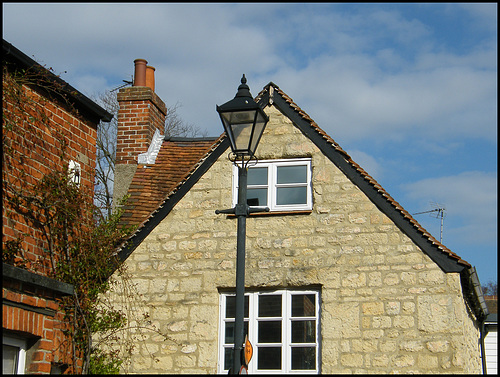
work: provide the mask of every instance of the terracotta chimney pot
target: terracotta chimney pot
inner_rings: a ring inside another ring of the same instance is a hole
[[[151,88],[154,92],[155,88],[155,78],[154,74],[155,72],[155,68],[151,66],[147,66],[146,69],[146,86]]]
[[[138,59],[134,60],[135,67],[134,80],[134,85],[132,86],[146,86],[146,71],[147,61],[144,59]]]

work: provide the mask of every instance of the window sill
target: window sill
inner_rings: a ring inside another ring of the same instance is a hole
[[[261,217],[278,216],[299,215],[308,215],[312,213],[312,210],[296,210],[294,211],[276,211],[252,213],[247,216],[248,217]],[[236,218],[237,216],[233,214],[229,214],[228,213],[227,218]]]

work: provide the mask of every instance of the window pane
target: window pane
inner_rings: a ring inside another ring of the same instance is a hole
[[[305,321],[292,321],[291,325],[292,327],[292,343],[312,343],[316,341],[315,327],[316,321],[314,320],[309,320]]]
[[[315,347],[292,347],[292,370],[312,370],[316,369],[316,351]]]
[[[247,191],[247,204],[251,206],[267,206],[267,188],[263,188],[253,189],[249,188]]]
[[[296,295],[292,295],[292,316],[295,317],[311,316],[315,316],[315,295],[311,294],[300,294]]]
[[[225,348],[224,351],[224,368],[225,370],[229,370],[232,366],[233,362],[233,349],[231,348]]]
[[[281,327],[282,324],[281,321],[259,321],[258,326],[258,343],[280,343],[282,338],[281,337],[282,332]]]
[[[3,361],[3,373],[6,374],[16,374],[17,372],[17,368],[19,348],[17,347],[7,345],[3,344],[3,357],[2,355]]]
[[[277,205],[305,204],[307,204],[307,187],[282,187],[277,189]]]
[[[260,317],[281,317],[282,313],[282,295],[260,295],[259,298],[259,307],[258,312]]]
[[[307,183],[307,166],[303,165],[297,166],[277,166],[277,184],[298,183]]]
[[[259,168],[249,168],[248,170],[247,181],[247,185],[267,185],[268,183],[268,168],[266,167],[261,167]]]
[[[234,344],[234,338],[235,322],[226,322],[225,325],[225,333],[224,340],[225,338],[225,343]],[[244,335],[248,334],[248,321],[244,321]]]
[[[235,318],[235,314],[236,310],[235,308],[236,296],[226,296],[226,318]],[[244,310],[244,317],[248,319],[249,312],[248,308],[249,304],[249,297],[245,295],[244,300],[245,305]]]
[[[258,369],[281,369],[281,347],[258,347]]]

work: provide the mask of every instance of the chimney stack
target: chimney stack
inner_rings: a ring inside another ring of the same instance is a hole
[[[114,195],[114,204],[127,193],[129,186],[137,168],[139,154],[147,152],[157,129],[163,136],[166,116],[166,105],[154,91],[155,85],[154,74],[155,68],[148,66],[146,59],[135,59],[134,64],[134,75],[133,86],[120,89],[117,96],[119,104],[116,154]]]

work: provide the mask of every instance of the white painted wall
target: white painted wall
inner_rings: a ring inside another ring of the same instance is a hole
[[[498,338],[497,327],[493,327],[495,328],[491,328],[485,338],[485,346],[486,366],[487,374],[497,374],[497,364],[498,342]]]

